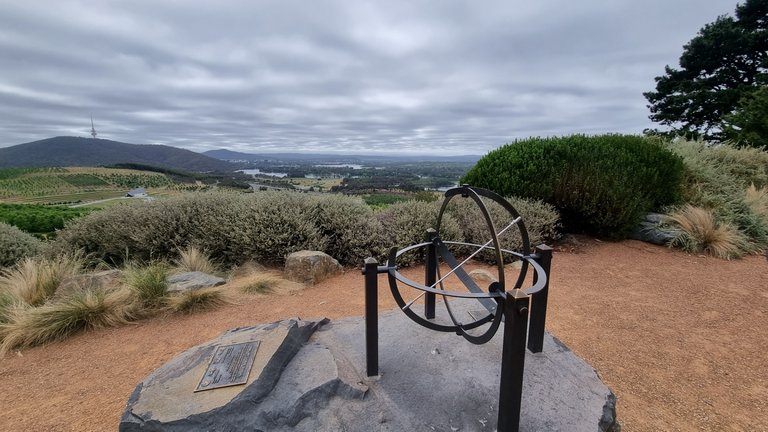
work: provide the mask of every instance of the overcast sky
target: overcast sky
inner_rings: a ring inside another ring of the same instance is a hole
[[[651,126],[642,92],[655,89],[654,76],[661,75],[666,64],[676,65],[684,44],[705,24],[734,11],[736,0],[621,0],[379,1],[343,0],[141,1],[0,0],[0,147],[61,135],[89,136],[91,114],[99,137],[137,144],[165,144],[197,151],[221,148],[249,152],[297,152],[482,154],[517,138],[585,133],[638,133]]]

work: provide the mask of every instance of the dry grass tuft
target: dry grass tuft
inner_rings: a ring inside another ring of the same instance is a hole
[[[200,249],[194,246],[189,246],[184,249],[179,249],[179,257],[175,262],[176,269],[183,272],[190,272],[197,271],[209,274],[214,274],[217,270],[216,266],[212,261],[209,255]]]
[[[249,283],[241,287],[242,292],[249,294],[266,294],[271,293],[278,282],[278,280],[269,278],[263,278],[265,279],[256,280]]]
[[[679,230],[678,236],[670,243],[686,251],[696,253],[703,252],[716,257],[724,259],[736,258],[742,255],[745,241],[742,235],[730,225],[717,223],[711,211],[688,204],[680,209],[668,215],[668,220],[675,224]]]
[[[42,258],[25,258],[10,269],[0,274],[0,289],[5,290],[21,301],[31,306],[40,306],[53,295],[60,284],[64,279],[80,272],[83,266],[83,259],[81,254],[76,253],[60,256],[52,259]]]
[[[230,279],[228,286],[233,290],[248,295],[286,295],[304,288],[304,284],[288,280],[284,278],[282,272],[277,270],[259,270],[251,273],[242,273],[236,276],[234,274]]]
[[[215,308],[232,303],[226,296],[223,290],[219,288],[204,288],[206,289],[190,290],[179,295],[168,297],[168,308],[170,311],[190,314]]]
[[[16,305],[8,310],[8,322],[0,325],[0,357],[12,349],[32,346],[51,341],[64,339],[74,333],[85,330],[116,326],[126,324],[134,319],[134,305],[131,301],[131,294],[124,290],[113,291],[97,290],[85,290],[63,300],[36,307],[25,305]]]

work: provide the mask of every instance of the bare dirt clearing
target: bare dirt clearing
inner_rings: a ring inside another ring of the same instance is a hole
[[[608,244],[587,238],[577,251],[555,251],[547,328],[593,366],[618,397],[618,417],[625,431],[768,431],[768,364],[764,352],[768,342],[768,263],[763,256],[753,256],[734,262],[690,255],[635,241]],[[162,317],[119,328],[89,332],[58,343],[12,353],[0,360],[1,405],[0,431],[114,431],[126,402],[136,384],[154,369],[187,348],[217,336],[226,329],[298,316],[335,318],[363,314],[362,275],[353,269],[343,275],[304,290],[251,296],[237,295],[238,303],[198,315]],[[380,290],[381,310],[395,307],[388,290]]]

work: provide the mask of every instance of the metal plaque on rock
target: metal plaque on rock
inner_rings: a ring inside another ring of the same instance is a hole
[[[196,392],[225,387],[246,384],[259,346],[259,341],[246,342],[228,345],[223,345],[216,347],[210,362],[197,387],[194,391]]]

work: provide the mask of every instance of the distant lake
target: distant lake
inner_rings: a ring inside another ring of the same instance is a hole
[[[280,178],[287,177],[288,173],[270,172],[262,172],[261,170],[257,169],[248,169],[244,170],[239,170],[239,173],[240,172],[254,176],[257,175],[261,175]]]

